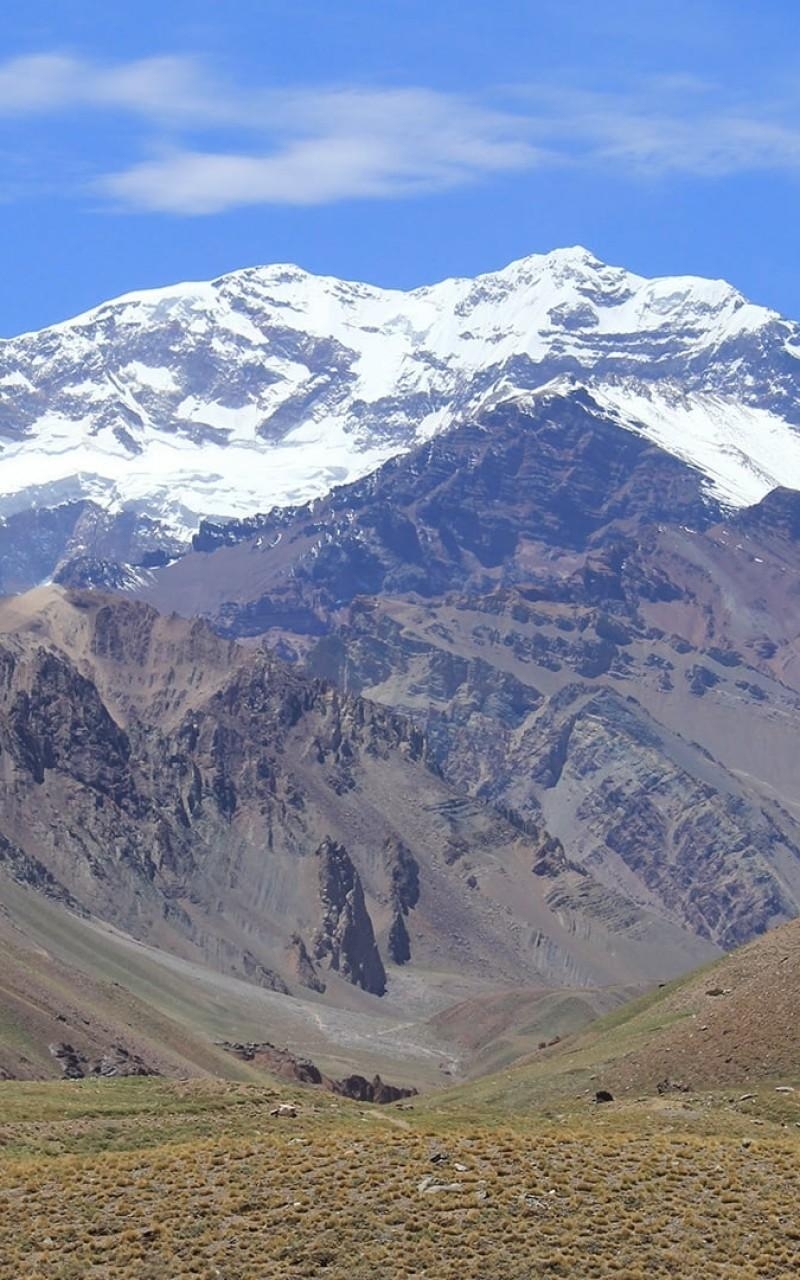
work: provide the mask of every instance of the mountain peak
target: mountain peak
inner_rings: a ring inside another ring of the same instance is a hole
[[[582,245],[562,246],[543,253],[527,255],[515,263],[509,264],[509,269],[522,264],[548,264],[556,266],[574,266],[589,269],[607,268],[609,264],[602,261],[593,253]]]
[[[746,301],[728,284],[688,276],[650,280],[605,263],[577,244],[520,259],[499,271],[404,292],[314,275],[290,262],[250,267],[207,281],[124,295],[61,325],[0,343],[0,517],[80,501],[166,527],[186,543],[202,518],[236,518],[318,497],[475,413],[502,391],[528,393],[560,377],[576,378],[613,409],[624,429],[637,431],[705,471],[716,494],[735,506],[756,501],[778,483],[800,488],[800,379],[800,328]],[[91,556],[91,538],[77,552]]]

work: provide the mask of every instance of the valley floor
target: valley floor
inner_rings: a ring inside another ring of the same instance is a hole
[[[745,1108],[733,1096],[639,1099],[602,1106],[575,1099],[562,1111],[504,1112],[502,1104],[467,1106],[463,1091],[389,1108],[365,1107],[315,1092],[227,1082],[149,1080],[0,1085],[0,1280],[359,1280],[408,1277],[423,1280],[530,1280],[539,1277],[711,1280],[789,1279],[800,1274],[800,1111],[796,1096],[762,1084]],[[296,1104],[296,1115],[270,1114],[288,1100]]]

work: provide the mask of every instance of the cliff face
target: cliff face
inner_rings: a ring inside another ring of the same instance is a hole
[[[613,918],[578,887],[599,882],[565,861],[551,884],[533,873],[551,840],[539,820],[521,825],[447,778],[440,745],[416,719],[287,667],[265,650],[237,647],[200,624],[165,618],[137,602],[51,588],[0,607],[0,873],[33,885],[68,908],[94,914],[138,937],[278,992],[303,991],[329,1002],[390,992],[400,965],[416,973],[415,1000],[440,1002],[442,982],[478,990],[490,983],[628,981],[680,967],[709,949],[671,917],[633,907]],[[554,888],[570,906],[548,905]],[[488,682],[484,711],[496,692]]]

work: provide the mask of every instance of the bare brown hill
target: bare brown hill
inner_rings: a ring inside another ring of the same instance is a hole
[[[613,1073],[623,1087],[646,1087],[652,1082],[680,1082],[694,1088],[746,1084],[749,1080],[789,1079],[796,1082],[800,1076],[800,922],[792,921],[684,982],[651,1007],[648,1016],[657,1021],[645,1044],[631,1047]]]
[[[604,1090],[615,1099],[629,1099],[638,1095],[680,1097],[708,1090],[737,1089],[736,1100],[747,1101],[748,1090],[767,1088],[800,1104],[800,922],[793,921],[714,963],[649,995],[633,1001],[555,1045],[545,1047],[517,1063],[509,1072],[481,1080],[452,1095],[454,1106],[488,1104],[511,1108],[559,1099],[585,1100]]]

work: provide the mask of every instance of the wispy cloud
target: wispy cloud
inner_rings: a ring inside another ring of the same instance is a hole
[[[755,170],[800,171],[800,96],[754,102],[725,92],[720,87],[692,76],[674,75],[657,77],[628,91],[532,90],[523,92],[548,144],[576,163],[611,164],[622,170],[653,177],[682,173],[708,178]]]
[[[418,88],[362,88],[347,86],[292,88],[247,87],[227,81],[206,64],[187,56],[157,57],[110,65],[58,52],[0,62],[0,117],[7,132],[26,119],[102,111],[124,115],[137,122],[138,156],[115,156],[100,166],[91,186],[117,207],[183,214],[210,214],[246,204],[319,205],[352,198],[385,198],[445,190],[491,176],[547,165],[600,166],[652,177],[681,173],[711,178],[748,170],[800,171],[800,131],[797,95],[771,102],[742,99],[694,76],[671,72],[626,90],[580,90],[554,85],[518,86],[500,93],[470,96]]]
[[[145,209],[197,213],[213,213],[235,205],[259,203],[310,205],[352,198],[375,198],[438,191],[479,179],[487,174],[531,167],[545,158],[544,152],[530,143],[525,120],[454,96],[413,89],[360,91],[335,90],[263,95],[256,117],[248,116],[248,125],[269,135],[270,150],[212,151],[177,146],[100,181],[103,191],[124,203]]]
[[[543,159],[542,151],[530,141],[526,117],[460,96],[413,88],[389,89],[330,88],[248,89],[221,81],[208,66],[188,57],[151,58],[111,67],[52,53],[0,63],[0,117],[40,116],[102,108],[139,117],[146,130],[143,141],[149,157],[97,178],[95,189],[130,208],[193,214],[215,213],[237,205],[258,203],[315,204],[353,198],[375,198],[441,190],[476,180],[486,174],[531,167]],[[227,133],[225,150],[213,146],[215,130]]]
[[[129,112],[153,121],[177,124],[241,119],[240,113],[227,107],[224,85],[216,84],[210,71],[194,59],[181,56],[161,56],[108,65],[59,53],[47,53],[11,59],[0,65],[0,116],[23,117],[100,107]]]

